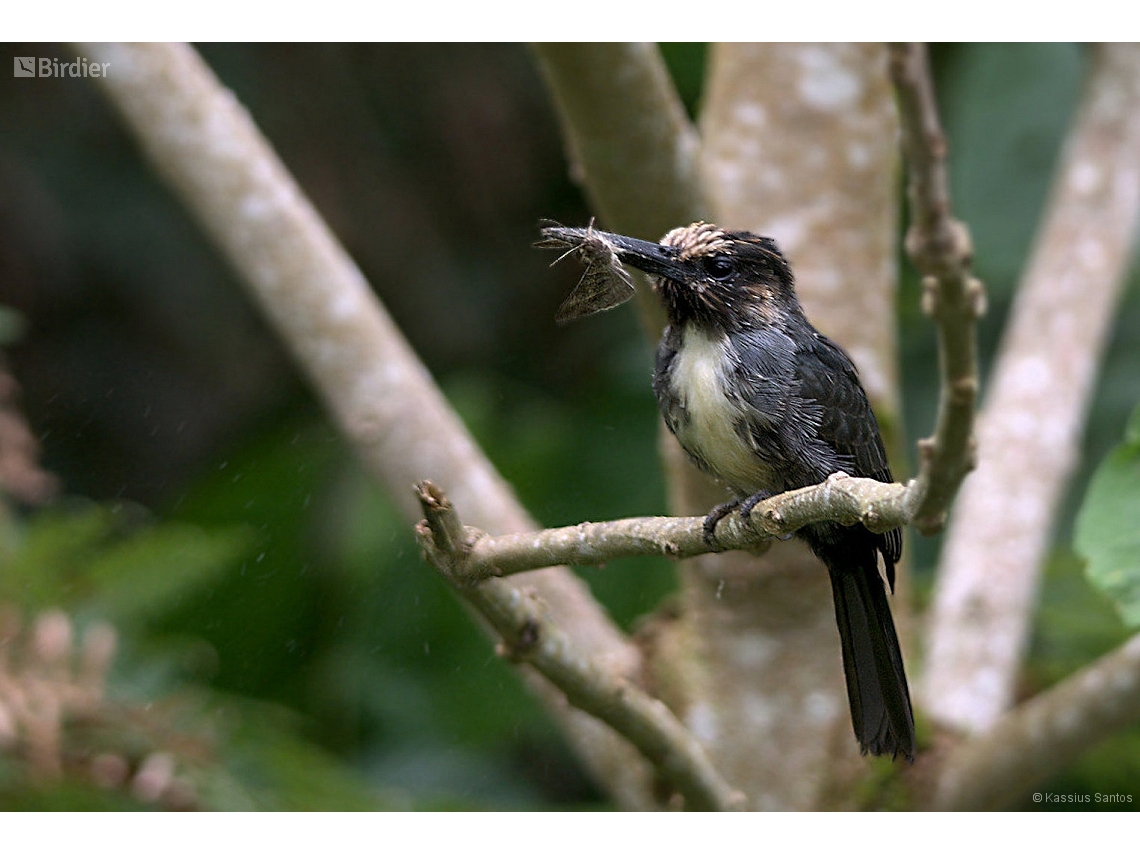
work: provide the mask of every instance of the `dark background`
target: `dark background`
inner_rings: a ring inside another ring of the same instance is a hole
[[[232,274],[148,166],[92,83],[84,81],[0,77],[0,332],[7,368],[23,387],[21,407],[42,446],[42,465],[61,479],[63,493],[43,508],[14,507],[0,597],[30,615],[51,605],[69,609],[79,627],[109,617],[121,635],[111,694],[131,704],[167,697],[171,720],[207,747],[196,758],[203,807],[531,808],[604,805],[539,709],[419,555],[406,525],[365,477]],[[651,352],[629,307],[558,329],[552,315],[579,273],[530,248],[540,218],[583,224],[591,216],[568,174],[556,122],[530,56],[521,45],[226,45],[199,45],[205,60],[242,101],[363,271],[474,434],[535,516],[549,525],[666,511],[655,449],[657,412],[650,391]],[[989,362],[1040,213],[1059,146],[1079,95],[1086,55],[1078,45],[936,45],[933,55],[951,154],[955,206],[974,232],[977,271],[990,290],[990,311],[982,325],[984,361]],[[1059,525],[1024,683],[1026,694],[1054,682],[1126,636],[1112,609],[1087,587],[1069,544],[1071,521],[1093,467],[1118,440],[1140,390],[1140,289],[1131,277],[1090,414],[1082,464]],[[916,284],[908,269],[899,301],[907,421],[912,441],[932,425],[936,377],[932,328],[919,311]],[[672,590],[670,565],[646,559],[582,573],[619,622],[628,629]],[[1089,754],[1049,789],[1059,792],[1130,792],[1140,778],[1140,730],[1134,729]],[[83,786],[29,795],[11,759],[0,762],[0,807],[102,805]],[[662,47],[689,109],[698,110],[705,47],[678,43]],[[915,540],[918,596],[928,596],[938,540]],[[69,45],[8,45],[8,54],[74,58]]]

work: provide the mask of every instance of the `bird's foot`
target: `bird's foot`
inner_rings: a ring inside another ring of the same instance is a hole
[[[753,510],[760,503],[776,495],[776,492],[764,490],[754,494],[742,502],[740,508],[740,515],[746,521],[751,522],[750,517]],[[791,533],[777,536],[779,540],[788,540],[793,536]]]
[[[740,505],[740,499],[720,504],[713,508],[706,517],[703,526],[703,537],[706,544],[712,548],[718,548],[715,539],[715,530],[718,523]]]
[[[750,519],[751,512],[757,504],[771,497],[775,494],[770,491],[759,491],[742,502],[740,509],[741,517],[747,520]]]

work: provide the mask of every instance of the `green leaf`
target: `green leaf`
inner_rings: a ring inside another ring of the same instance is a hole
[[[1091,480],[1076,521],[1074,548],[1087,559],[1086,574],[1091,584],[1112,600],[1125,624],[1131,627],[1140,626],[1140,405],[1131,416],[1124,441],[1103,460]]]
[[[91,611],[117,624],[152,619],[176,606],[180,598],[218,580],[222,574],[253,548],[254,534],[248,527],[234,526],[206,530],[187,523],[152,523],[141,509],[124,506],[109,507],[90,503],[70,503],[61,508],[36,514],[28,525],[18,549],[0,572],[0,597],[30,611],[59,606],[70,611]]]
[[[53,607],[73,608],[92,592],[83,574],[83,566],[111,535],[117,523],[113,513],[95,504],[77,503],[64,508],[41,511],[33,517],[22,537],[16,553],[6,562],[0,577],[0,597],[30,611]]]
[[[92,559],[87,569],[88,577],[98,592],[95,602],[100,611],[117,623],[141,621],[163,614],[177,606],[180,599],[219,579],[239,559],[252,548],[253,537],[250,531],[242,527],[205,531],[193,525],[169,522],[142,531],[105,549]]]

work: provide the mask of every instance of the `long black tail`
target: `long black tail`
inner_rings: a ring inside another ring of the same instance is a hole
[[[895,757],[901,754],[913,762],[915,751],[915,738],[912,707],[899,645],[884,586],[878,568],[879,537],[859,527],[844,529],[835,528],[822,537],[816,531],[806,538],[816,553],[828,566],[842,651],[842,656],[854,732],[863,750],[874,755],[890,754]],[[893,580],[892,565],[887,571]]]

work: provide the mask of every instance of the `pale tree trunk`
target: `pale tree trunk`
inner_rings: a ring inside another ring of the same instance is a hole
[[[799,294],[810,320],[850,351],[877,410],[887,425],[897,424],[898,404],[894,294],[895,287],[897,127],[884,46],[722,44],[713,47],[702,108],[702,170],[717,224],[773,236],[791,260]],[[701,667],[693,667],[684,717],[729,779],[745,791],[756,808],[807,809],[850,802],[850,783],[864,770],[852,732],[827,569],[798,541],[778,543],[760,557],[739,553],[705,556],[683,564],[681,633]],[[722,499],[691,483],[701,477],[671,455],[676,512],[701,513]]]
[[[884,47],[715,45],[703,101],[699,150],[674,101],[664,97],[671,127],[644,123],[627,86],[654,73],[631,71],[631,64],[650,61],[642,46],[544,45],[535,48],[558,102],[575,167],[607,229],[655,239],[671,228],[701,218],[774,236],[790,256],[808,316],[853,353],[889,438],[899,422],[893,297],[895,285],[897,129]],[[851,729],[827,570],[800,543],[779,543],[761,557],[740,553],[708,555],[681,564],[680,612],[654,619],[642,633],[650,686],[682,717],[730,781],[745,792],[751,806],[774,809],[809,808],[847,800],[851,781],[864,770]],[[662,429],[662,450],[669,478],[670,506],[676,514],[701,514],[726,498],[725,492],[691,465],[673,438]],[[632,155],[618,156],[627,130],[633,135]],[[688,163],[697,151],[703,190]],[[631,207],[615,197],[625,192],[645,203]],[[661,195],[647,202],[646,190],[656,186]],[[647,146],[645,139],[674,141]]]
[[[1106,44],[1095,49],[1085,97],[1061,155],[1046,214],[1009,316],[979,421],[978,468],[964,484],[946,535],[932,608],[925,698],[927,710],[941,723],[968,731],[986,731],[1013,703],[1016,677],[1024,655],[1042,567],[1052,534],[1056,511],[1078,458],[1081,435],[1121,286],[1128,268],[1140,210],[1140,46]]]

